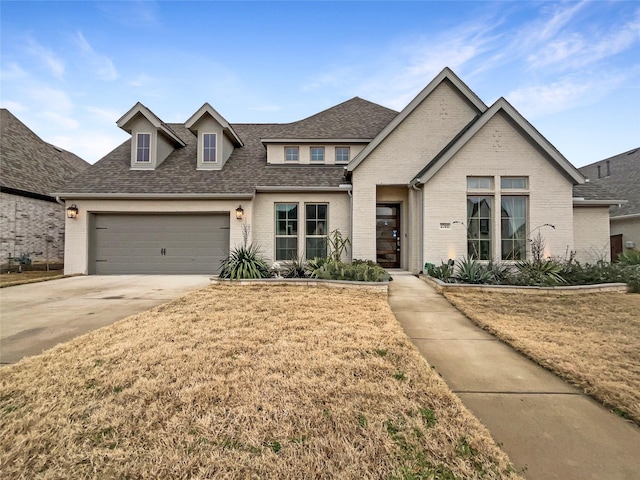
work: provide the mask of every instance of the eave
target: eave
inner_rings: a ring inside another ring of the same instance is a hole
[[[168,125],[167,125],[149,109],[138,101],[132,108],[119,119],[116,123],[118,127],[130,134],[132,133],[132,129],[130,127],[130,123],[137,115],[141,115],[147,119],[158,131],[174,142],[178,146],[182,147],[187,146]]]

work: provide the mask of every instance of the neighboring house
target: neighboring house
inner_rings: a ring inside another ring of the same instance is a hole
[[[562,256],[574,250],[580,259],[589,260],[591,252],[609,244],[608,208],[613,203],[589,187],[576,196],[573,189],[584,185],[584,177],[502,97],[488,108],[450,69],[445,69],[399,113],[357,97],[302,120],[286,124],[230,124],[207,103],[183,123],[166,124],[139,102],[116,123],[132,137],[57,193],[81,209],[77,219],[67,219],[66,273],[215,273],[230,247],[241,244],[249,226],[249,240],[259,245],[270,261],[326,255],[328,233],[337,229],[351,239],[350,258],[375,260],[385,267],[421,271],[425,262],[437,263],[469,255],[482,259],[516,260],[530,256],[530,239],[539,233],[544,237],[547,255]]]
[[[616,259],[619,254],[631,249],[640,249],[640,147],[580,168],[580,172],[594,184],[611,193],[613,197],[626,199],[628,202],[613,205],[610,210],[611,258]]]
[[[74,154],[45,142],[21,122],[9,110],[2,108],[0,114],[0,264],[6,265],[10,258],[16,258],[27,253],[33,262],[46,262],[55,263],[62,262],[64,258],[64,242],[65,208],[62,202],[58,202],[51,192],[58,191],[70,179],[87,168],[89,164]]]

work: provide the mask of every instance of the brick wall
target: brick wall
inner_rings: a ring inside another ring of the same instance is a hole
[[[574,215],[574,226],[573,224],[575,242],[573,248],[577,260],[584,263],[594,263],[600,260],[610,261],[610,237],[609,214],[609,207],[576,207],[573,209]]]
[[[41,255],[30,255],[33,263],[60,262],[64,261],[64,237],[65,207],[59,204],[10,194],[2,192],[0,196],[0,264],[5,265],[9,256],[16,257],[24,253],[37,252]]]

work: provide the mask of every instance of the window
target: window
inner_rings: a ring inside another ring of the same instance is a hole
[[[217,162],[216,153],[216,133],[205,134],[203,136],[203,153],[202,162]]]
[[[527,189],[527,177],[501,177],[501,189]]]
[[[328,204],[306,204],[305,207],[305,254],[307,259],[317,258],[315,257],[325,258],[327,254],[328,209]]]
[[[314,162],[324,162],[324,154],[325,150],[324,147],[311,147],[311,161]]]
[[[276,252],[275,261],[296,259],[298,255],[298,203],[275,203],[276,221]]]
[[[299,147],[285,147],[285,161],[290,162],[295,162],[299,161]]]
[[[136,137],[136,162],[150,162],[150,140],[151,134],[147,133],[138,133]]]
[[[493,189],[493,177],[467,177],[467,189]]]
[[[527,197],[523,196],[501,196],[501,251],[503,260],[521,260],[526,258],[527,236],[527,223],[526,219],[527,205]]]
[[[493,197],[489,196],[467,196],[467,232],[468,256],[480,260],[491,260],[492,256],[492,236],[491,232],[492,216],[491,216]]]
[[[335,153],[336,155],[336,163],[346,163],[350,161],[350,151],[349,147],[336,147]]]

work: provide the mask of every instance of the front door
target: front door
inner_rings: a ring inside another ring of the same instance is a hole
[[[610,254],[612,262],[616,262],[619,255],[623,253],[623,237],[621,233],[617,235],[610,235]]]
[[[385,268],[400,268],[400,204],[377,204],[376,211],[376,262]]]

